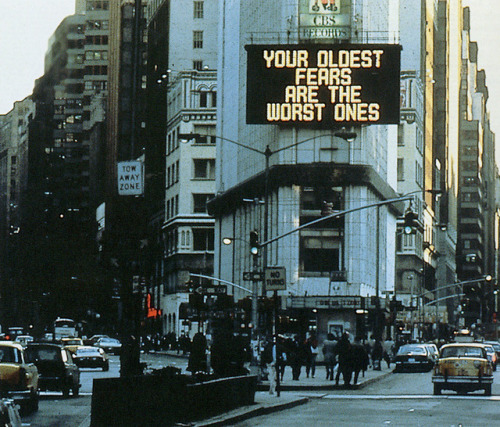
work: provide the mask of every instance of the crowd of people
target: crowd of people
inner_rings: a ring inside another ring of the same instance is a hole
[[[271,384],[270,392],[273,393],[275,388],[274,379],[277,369],[280,380],[283,380],[286,367],[290,365],[293,380],[298,381],[301,375],[302,367],[305,367],[305,374],[307,378],[314,378],[316,373],[316,366],[321,346],[322,360],[326,369],[326,380],[334,381],[337,386],[342,378],[344,385],[348,386],[357,384],[360,374],[364,375],[365,371],[370,367],[376,370],[381,370],[384,361],[389,369],[394,354],[397,349],[395,343],[389,338],[383,341],[372,338],[363,342],[358,338],[351,340],[348,333],[344,332],[341,336],[336,338],[332,333],[328,333],[326,338],[320,346],[315,335],[311,334],[303,338],[299,334],[290,339],[279,335],[275,343],[273,339],[268,339],[261,357],[261,365],[267,372],[267,376]]]

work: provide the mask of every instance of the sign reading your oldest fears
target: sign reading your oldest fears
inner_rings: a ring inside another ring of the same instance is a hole
[[[308,45],[247,45],[247,124],[289,124],[301,126],[327,127],[336,124],[399,124],[400,90],[400,68],[401,46],[393,44],[338,44],[332,45],[320,44]]]

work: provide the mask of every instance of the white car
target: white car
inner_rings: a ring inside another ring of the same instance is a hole
[[[119,353],[121,349],[121,344],[119,340],[112,338],[107,337],[103,337],[103,338],[98,339],[95,344],[96,347],[100,347],[101,348],[108,353],[113,354],[119,354]]]

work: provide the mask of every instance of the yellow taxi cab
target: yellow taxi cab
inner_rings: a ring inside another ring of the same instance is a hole
[[[33,411],[37,410],[39,397],[38,385],[39,377],[37,367],[32,363],[27,363],[22,345],[16,342],[4,341],[0,341],[0,390],[16,402],[20,404],[21,408]]]
[[[442,390],[451,390],[461,393],[465,393],[477,390],[484,390],[485,394],[489,396],[491,395],[493,379],[493,368],[491,363],[488,359],[486,350],[482,344],[478,343],[467,343],[466,342],[443,345],[440,350],[440,356],[434,368],[432,380],[434,387],[434,395],[440,395]]]

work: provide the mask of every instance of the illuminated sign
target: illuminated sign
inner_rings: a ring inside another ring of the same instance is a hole
[[[400,45],[385,44],[345,45],[339,44],[333,45],[317,44],[315,45],[247,45],[247,111],[246,118],[248,124],[290,124],[304,126],[326,127],[337,124],[399,124],[400,92]]]

